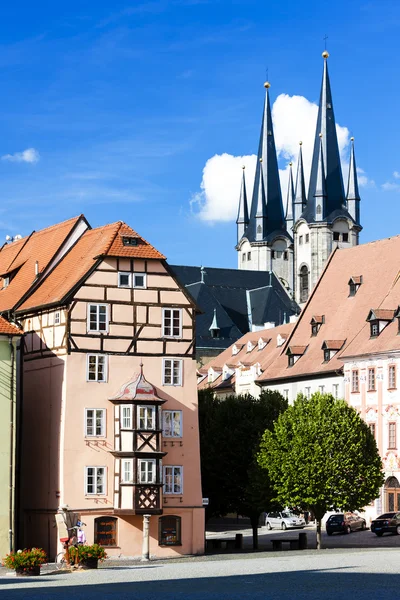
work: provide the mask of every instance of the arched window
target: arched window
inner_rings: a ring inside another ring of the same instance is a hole
[[[384,485],[385,491],[385,510],[389,512],[400,511],[400,484],[398,480],[395,476],[392,476],[387,478]]]
[[[181,517],[170,515],[165,515],[159,518],[159,546],[181,546]]]
[[[308,299],[309,291],[309,272],[307,266],[306,267],[305,265],[301,267],[300,272],[300,303],[304,302]]]
[[[102,546],[117,546],[117,518],[105,516],[96,518],[94,522],[94,542]]]

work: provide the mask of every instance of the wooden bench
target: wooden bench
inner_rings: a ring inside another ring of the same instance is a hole
[[[290,550],[295,550],[299,549],[299,539],[297,538],[271,538],[270,541],[272,542],[272,546],[273,550],[281,551],[282,549],[282,544],[285,543],[289,543],[290,547]]]
[[[212,538],[206,539],[206,549],[220,549],[224,548],[228,550],[229,549],[243,549],[243,534],[236,534],[235,538]]]

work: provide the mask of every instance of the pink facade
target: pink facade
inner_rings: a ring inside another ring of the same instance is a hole
[[[66,505],[86,523],[86,535],[89,543],[96,541],[106,546],[109,556],[141,556],[143,514],[150,514],[150,556],[168,556],[203,553],[204,549],[204,513],[201,489],[194,333],[195,306],[170,274],[164,260],[134,258],[123,256],[104,256],[74,288],[66,301],[58,306],[26,309],[22,321],[25,332],[22,500],[24,545],[42,546],[55,556],[60,546],[54,516],[58,509]],[[132,391],[140,378],[141,369],[151,392],[118,398],[118,392],[128,386]]]

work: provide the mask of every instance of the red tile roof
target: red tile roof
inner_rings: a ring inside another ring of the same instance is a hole
[[[325,340],[322,345],[323,349],[339,351],[343,346],[346,340]]]
[[[294,346],[290,345],[289,347],[288,345],[287,353],[290,354],[297,356],[302,356],[305,352],[307,348],[307,346]]]
[[[117,233],[111,243],[105,254],[109,256],[122,257],[127,257],[149,259],[165,259],[166,257],[157,250],[149,243],[126,224],[121,222]],[[125,246],[122,239],[128,237],[135,238],[137,241],[137,246]]]
[[[5,335],[22,335],[23,331],[17,326],[9,322],[4,318],[0,315],[0,334]]]
[[[396,310],[384,309],[371,309],[369,317],[369,320],[384,320],[391,321],[394,317]]]

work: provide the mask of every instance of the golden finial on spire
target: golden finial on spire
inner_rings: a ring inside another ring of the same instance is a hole
[[[299,145],[302,146],[302,141],[301,142],[300,140]]]
[[[323,136],[322,132],[320,132],[319,135],[320,138],[324,137]]]
[[[261,157],[259,160],[260,164],[261,163],[263,162],[263,158]]]
[[[322,54],[322,56],[325,60],[326,59],[329,57],[329,54],[327,50],[324,50]]]
[[[354,142],[354,138],[353,136],[349,139],[353,142]]]
[[[290,161],[289,166],[292,167],[293,163],[291,162]]]
[[[264,83],[264,87],[267,89],[269,89],[271,86],[271,84],[267,81]]]

